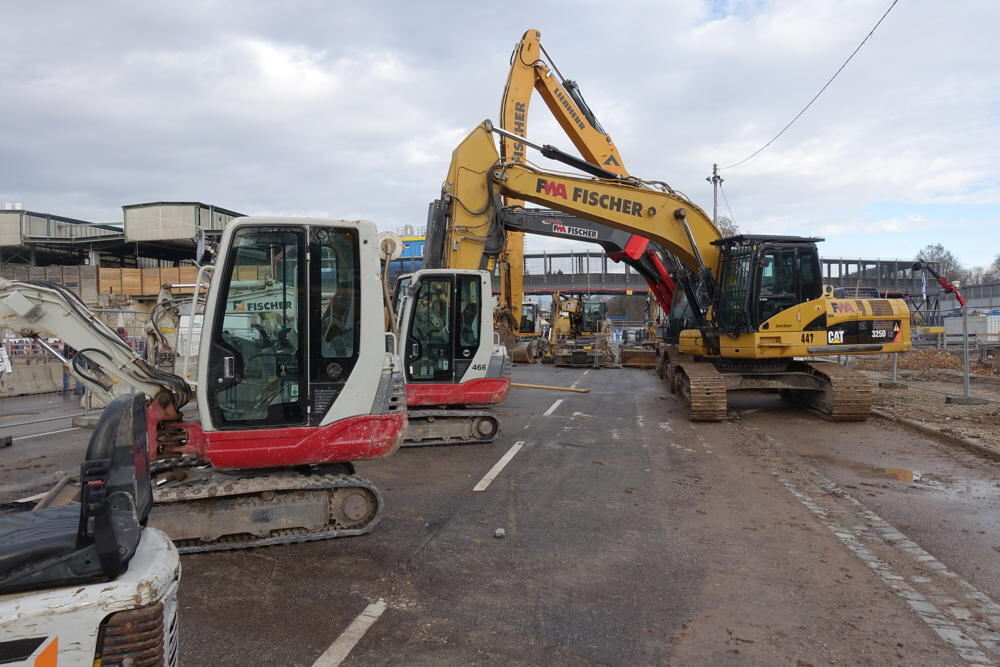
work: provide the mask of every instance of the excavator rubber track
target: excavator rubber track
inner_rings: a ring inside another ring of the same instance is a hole
[[[672,390],[684,399],[689,409],[689,420],[694,421],[723,421],[727,415],[727,396],[725,380],[712,363],[705,362],[685,361],[671,367]]]
[[[784,399],[805,406],[831,421],[864,421],[870,416],[872,401],[872,388],[871,381],[861,373],[833,362],[824,361],[796,362],[796,367],[822,379],[826,387],[823,391],[782,390],[781,395]]]
[[[407,412],[408,426],[402,447],[444,446],[449,445],[488,444],[495,441],[500,427],[499,419],[490,411],[450,409],[426,410],[411,410]]]
[[[383,505],[381,493],[369,480],[354,475],[340,474],[302,474],[292,471],[274,472],[255,476],[195,470],[190,478],[155,488],[154,505],[149,524],[169,534],[181,554],[242,549],[361,535],[372,531],[380,521]]]

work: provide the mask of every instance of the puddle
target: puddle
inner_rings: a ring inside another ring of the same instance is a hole
[[[835,465],[852,470],[860,477],[871,479],[887,479],[910,483],[937,484],[938,482],[925,478],[919,471],[903,468],[880,467],[821,454],[814,455],[801,455],[805,458],[819,461]]]

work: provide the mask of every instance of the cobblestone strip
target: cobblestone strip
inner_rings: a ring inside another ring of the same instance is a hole
[[[874,572],[939,636],[954,649],[963,660],[974,665],[993,665],[1000,654],[1000,635],[995,630],[1000,627],[1000,607],[903,534],[799,458],[790,453],[805,468],[826,499],[840,507],[826,507],[779,472],[772,471],[776,478],[848,548]],[[866,546],[864,542],[874,542],[905,554],[930,576],[914,575],[908,581]],[[852,514],[864,523],[847,527],[836,515],[851,519]],[[941,588],[961,591],[964,601],[942,592]]]

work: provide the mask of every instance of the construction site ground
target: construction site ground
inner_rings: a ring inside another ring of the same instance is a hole
[[[985,403],[968,405],[948,402],[949,397],[965,397],[961,373],[953,371],[931,369],[924,371],[897,371],[897,383],[900,387],[881,386],[876,390],[873,403],[876,409],[898,418],[937,430],[943,435],[971,442],[992,453],[1000,460],[1000,378],[971,376],[970,397],[982,399]],[[874,382],[887,384],[891,376],[884,372],[867,372]]]
[[[996,462],[959,446],[884,419],[835,424],[787,405],[773,394],[749,393],[732,397],[729,421],[690,424],[683,409],[652,371],[628,369],[579,370],[537,365],[515,367],[515,382],[590,388],[588,395],[515,388],[499,411],[504,427],[493,445],[410,449],[357,467],[384,490],[387,506],[381,525],[366,537],[184,557],[180,601],[183,665],[312,664],[323,655],[348,665],[573,664],[959,665],[1000,663],[1000,495]],[[76,467],[90,432],[70,429],[68,420],[0,430],[19,439],[0,453],[0,502],[36,492],[59,471]],[[919,388],[877,392],[876,405],[901,411],[929,396],[927,412],[954,419],[961,407],[944,405],[942,396]],[[33,407],[0,401],[0,424],[29,421],[31,409],[73,412],[72,404]],[[506,465],[478,492],[501,458],[513,452]]]

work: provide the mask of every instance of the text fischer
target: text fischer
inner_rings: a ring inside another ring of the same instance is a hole
[[[641,203],[624,198],[592,191],[574,186],[571,201],[587,205],[638,217],[642,215],[643,207]],[[548,196],[570,199],[565,184],[549,181],[538,177],[536,187],[536,193],[543,193]]]

